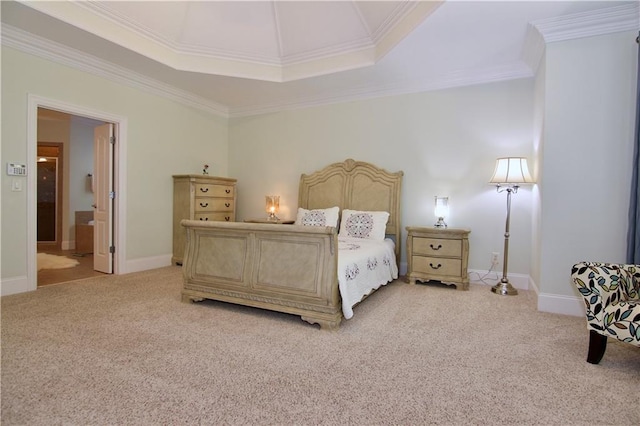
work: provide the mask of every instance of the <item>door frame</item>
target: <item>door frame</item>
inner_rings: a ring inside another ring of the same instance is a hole
[[[117,275],[126,273],[125,263],[126,259],[126,186],[127,176],[126,172],[127,118],[109,113],[92,109],[87,107],[73,104],[28,93],[27,100],[27,241],[27,274],[28,290],[37,290],[37,284],[37,180],[35,175],[37,156],[37,120],[39,107],[102,121],[114,123],[116,143],[114,149],[113,169],[114,175],[114,189],[116,193],[116,198],[113,222],[114,230],[113,243],[115,247],[115,253],[113,261],[113,273]]]

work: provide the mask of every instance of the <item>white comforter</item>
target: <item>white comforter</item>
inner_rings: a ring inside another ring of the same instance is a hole
[[[339,288],[342,300],[342,308],[345,319],[350,319],[353,315],[352,307],[374,290],[398,278],[398,270],[394,250],[395,246],[393,241],[389,239],[379,241],[359,238],[339,237],[338,274]]]

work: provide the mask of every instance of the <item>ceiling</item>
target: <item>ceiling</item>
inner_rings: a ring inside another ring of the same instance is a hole
[[[546,42],[640,28],[638,2],[587,1],[270,1],[155,1],[27,2],[1,1],[2,43],[88,71],[166,95],[183,102],[227,116],[238,116],[373,97],[430,90],[532,76]]]

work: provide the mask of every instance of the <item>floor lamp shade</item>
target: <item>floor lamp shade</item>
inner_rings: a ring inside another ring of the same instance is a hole
[[[510,217],[511,195],[517,192],[520,184],[535,183],[529,172],[526,158],[520,157],[506,157],[497,159],[494,173],[489,182],[495,184],[498,192],[507,191],[507,206],[504,242],[503,274],[499,283],[492,287],[491,291],[497,294],[506,295],[516,295],[517,291],[510,283],[507,277],[509,241],[510,233]]]
[[[532,183],[534,182],[529,172],[527,161],[527,159],[522,157],[506,157],[504,158],[498,158],[496,164],[493,176],[489,182],[496,184],[511,184]]]

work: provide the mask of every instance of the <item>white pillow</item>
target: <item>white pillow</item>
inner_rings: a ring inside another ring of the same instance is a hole
[[[345,209],[342,213],[339,235],[343,237],[350,237],[379,240],[384,240],[386,232],[386,226],[389,216],[389,212],[379,211],[357,211]]]
[[[309,210],[302,208],[298,208],[297,217],[294,225],[313,226],[328,226],[337,227],[339,212],[339,207],[335,206],[330,208]]]

